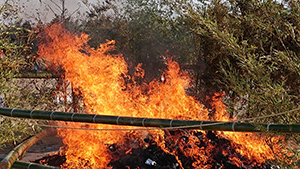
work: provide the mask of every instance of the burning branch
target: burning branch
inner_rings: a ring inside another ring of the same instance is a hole
[[[181,128],[190,129],[213,130],[225,131],[246,132],[271,132],[294,133],[300,133],[300,124],[253,124],[242,122],[237,122],[233,121],[229,122],[221,121],[207,121],[185,120],[164,119],[152,118],[139,118],[135,117],[113,116],[108,115],[88,114],[69,113],[52,111],[27,110],[17,109],[4,108],[0,108],[0,114],[5,116],[27,118],[35,119],[54,120],[62,121],[79,122],[94,123],[107,124],[124,125],[133,126],[152,127],[156,127],[168,129]]]
[[[45,130],[40,133],[26,140],[20,144],[11,151],[9,153],[6,157],[1,160],[0,165],[0,169],[6,169],[11,168],[17,159],[24,154],[26,150],[34,144],[43,137],[48,135],[51,133],[50,130]],[[24,165],[26,164],[22,164],[20,165]]]

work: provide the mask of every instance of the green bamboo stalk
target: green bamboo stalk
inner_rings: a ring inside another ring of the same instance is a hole
[[[16,160],[23,154],[24,154],[26,150],[34,144],[43,137],[50,134],[50,130],[44,130],[36,135],[31,137],[20,144],[11,151],[10,151],[8,155],[0,161],[0,169],[7,169],[11,168],[11,167]]]
[[[20,161],[16,161],[12,164],[11,169],[59,169],[59,168],[51,166],[46,166],[39,164],[28,162]],[[3,158],[0,158],[0,160],[3,160]]]
[[[176,127],[184,128],[189,129],[214,130],[224,131],[247,132],[271,132],[294,133],[300,133],[300,124],[255,124],[240,122],[233,122],[211,121],[182,120],[167,119],[149,118],[126,117],[122,116],[101,115],[97,114],[87,114],[69,113],[53,111],[26,110],[18,109],[4,108],[0,108],[0,115],[15,117],[36,119],[53,120],[63,121],[78,122],[95,123],[106,124],[125,125],[132,126],[155,127],[163,128]]]

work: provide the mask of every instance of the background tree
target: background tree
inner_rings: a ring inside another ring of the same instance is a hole
[[[159,1],[131,0],[120,5],[120,1],[108,1],[94,5],[89,12],[89,18],[84,30],[91,36],[90,45],[94,47],[108,39],[115,39],[119,52],[123,53],[130,66],[134,66],[141,62],[146,72],[146,77],[148,81],[158,77],[164,67],[162,55],[175,55],[175,60],[179,62],[183,69],[190,71],[194,76],[192,95],[205,102],[205,96],[218,91],[224,91],[230,95],[232,101],[228,102],[228,106],[233,116],[244,117],[262,116],[281,112],[295,108],[299,100],[299,92],[297,88],[299,81],[299,4],[295,1],[284,2],[270,1],[254,1],[232,0],[225,1],[213,0],[209,2],[182,0],[171,2],[163,0]],[[265,122],[297,122],[296,113],[263,120]],[[237,103],[243,103],[243,107],[247,106],[246,111],[235,110]]]
[[[299,101],[299,91],[297,88],[299,81],[299,27],[299,4],[293,0],[285,4],[281,4],[276,1],[213,1],[208,5],[202,4],[204,7],[200,10],[196,11],[188,7],[184,14],[189,25],[194,28],[194,33],[198,35],[204,60],[210,65],[206,75],[205,83],[210,84],[214,84],[216,88],[231,92],[236,96],[244,97],[248,105],[247,113],[242,115],[249,117],[273,114],[296,108]],[[266,122],[299,122],[294,115],[291,114],[263,120]]]
[[[209,4],[201,3],[201,10],[196,10],[186,3],[180,8],[187,24],[192,29],[199,44],[202,58],[208,65],[207,71],[204,74],[203,82],[200,86],[212,85],[215,89],[225,91],[230,96],[230,100],[227,100],[227,107],[232,116],[240,119],[252,117],[260,117],[280,113],[298,108],[299,100],[299,63],[300,37],[299,33],[300,27],[299,22],[300,16],[299,3],[296,1],[291,1],[279,3],[278,1],[247,1],[239,0],[221,1],[213,0]],[[287,113],[283,115],[251,120],[256,122],[275,123],[299,123],[299,113],[297,111],[292,113]],[[289,139],[294,137],[296,144],[300,140],[299,135],[293,135]],[[289,157],[296,159],[297,155]],[[300,164],[295,163],[296,166]]]
[[[27,71],[34,71],[35,61],[36,44],[37,34],[36,30],[31,28],[29,22],[22,22],[17,16],[19,5],[13,1],[6,1],[0,8],[0,16],[1,20],[0,25],[0,96],[6,104],[1,104],[1,106],[7,106],[15,108],[23,108],[32,109],[36,108],[43,109],[50,109],[57,105],[53,102],[54,98],[54,93],[55,88],[52,88],[53,84],[55,87],[55,82],[47,80],[29,79],[23,79],[17,78]],[[29,136],[34,134],[41,129],[39,128],[36,121],[31,120],[17,119],[4,117],[0,117],[0,124],[1,128],[0,133],[0,148],[2,148],[16,143],[23,140]]]
[[[94,47],[102,43],[107,39],[112,39],[116,40],[117,51],[123,54],[130,67],[130,71],[134,71],[134,67],[139,63],[142,63],[142,67],[146,72],[145,77],[146,81],[150,81],[154,78],[158,78],[161,73],[161,69],[165,68],[163,56],[174,56],[174,59],[182,63],[188,63],[183,65],[187,68],[194,63],[194,57],[195,49],[193,41],[190,37],[192,36],[189,29],[186,29],[178,19],[178,15],[169,2],[165,1],[161,3],[157,3],[157,1],[135,0],[131,1],[108,1],[94,5],[93,5],[89,12],[89,18],[83,31],[89,34],[91,38],[89,44]]]

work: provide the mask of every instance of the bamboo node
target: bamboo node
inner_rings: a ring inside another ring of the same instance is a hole
[[[170,121],[170,127],[174,127],[172,125],[173,119]]]
[[[30,169],[30,167],[32,164],[31,162],[27,167],[27,169]]]
[[[14,108],[13,108],[10,113],[11,117],[13,117],[13,111],[16,109]]]
[[[95,122],[97,114],[95,114],[93,118],[93,122],[96,123],[96,120]]]
[[[17,153],[19,159],[20,154],[18,153],[20,152],[15,149],[12,150],[12,151]]]
[[[232,125],[232,131],[235,131],[234,125],[235,127],[235,122],[233,122]]]
[[[53,116],[54,112],[53,110],[50,115],[50,119],[53,120]]]
[[[268,123],[267,128],[267,132],[269,132],[269,128],[271,124],[272,123]]]
[[[119,118],[122,116],[118,116],[118,118],[116,120],[117,125],[119,125]]]
[[[32,118],[32,114],[34,110],[35,109],[31,110],[30,115],[31,120],[33,117]]]
[[[71,117],[71,121],[74,121],[74,115],[77,113],[73,113]]]
[[[145,117],[142,121],[142,126],[145,127],[144,121],[145,123],[146,118]]]
[[[203,130],[202,126],[203,122],[202,120],[200,124],[200,129]]]

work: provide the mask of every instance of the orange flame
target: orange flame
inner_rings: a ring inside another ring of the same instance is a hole
[[[265,161],[266,160],[275,160],[275,154],[279,155],[281,151],[280,152],[280,148],[279,144],[277,144],[280,140],[285,138],[279,136],[271,139],[269,144],[265,143],[268,138],[269,137],[255,133],[249,133],[243,132],[245,133],[237,132],[218,132],[218,134],[232,141],[232,145],[241,155],[246,156],[251,160],[255,160],[256,162],[261,163]],[[225,93],[221,94],[223,95],[219,95],[217,94],[214,98],[213,96],[214,103],[213,101],[212,106],[215,108],[216,112],[214,119],[215,120],[223,121],[227,121],[231,120],[226,112],[226,107],[222,101],[220,96],[224,95]],[[273,146],[272,148],[271,150],[271,145]],[[236,159],[235,157],[232,159]],[[237,161],[239,160],[234,160]]]
[[[148,84],[144,83],[137,83],[137,78],[143,78],[145,72],[141,67],[141,63],[136,67],[136,71],[133,77],[128,76],[127,65],[121,54],[113,54],[114,46],[115,41],[108,41],[100,46],[96,49],[92,48],[87,45],[89,38],[87,34],[73,35],[58,24],[54,24],[44,29],[47,35],[46,42],[40,45],[38,54],[44,58],[49,65],[61,66],[65,71],[65,79],[69,81],[73,87],[80,90],[88,113],[123,116],[166,118],[175,119],[184,119],[205,120],[209,119],[209,112],[196,100],[192,97],[186,94],[186,90],[189,86],[190,81],[190,77],[186,72],[181,72],[179,64],[171,59],[167,59],[167,65],[168,69],[164,72],[164,78],[163,83],[155,79]],[[125,142],[129,132],[121,131],[92,131],[59,129],[57,134],[63,138],[67,160],[63,167],[68,168],[106,168],[112,157],[108,154],[108,145]],[[249,157],[258,162],[262,162],[266,159],[273,159],[272,151],[266,143],[261,139],[252,134],[225,132],[219,132],[219,135],[230,139],[235,147],[241,154]],[[191,138],[188,143],[192,146],[184,151],[185,155],[196,159],[193,165],[196,168],[210,167],[205,165],[209,158],[208,149],[212,149],[215,147],[210,145],[204,149],[194,145],[196,140]],[[171,137],[165,137],[164,132],[160,130],[161,131],[151,132],[152,136],[164,150],[176,156],[176,152],[172,150],[167,150],[164,143],[167,141],[173,144],[181,144],[172,142]],[[215,99],[214,106],[218,115],[215,115],[213,119],[226,121],[230,120],[223,104],[220,99]],[[85,127],[104,129],[119,129],[119,126],[109,125],[85,125]],[[143,137],[149,133],[144,131],[142,132],[131,132],[131,136],[136,138]],[[80,124],[68,123],[62,123],[71,126],[80,126]],[[130,149],[125,151],[130,154]],[[185,149],[181,145],[180,149]]]

